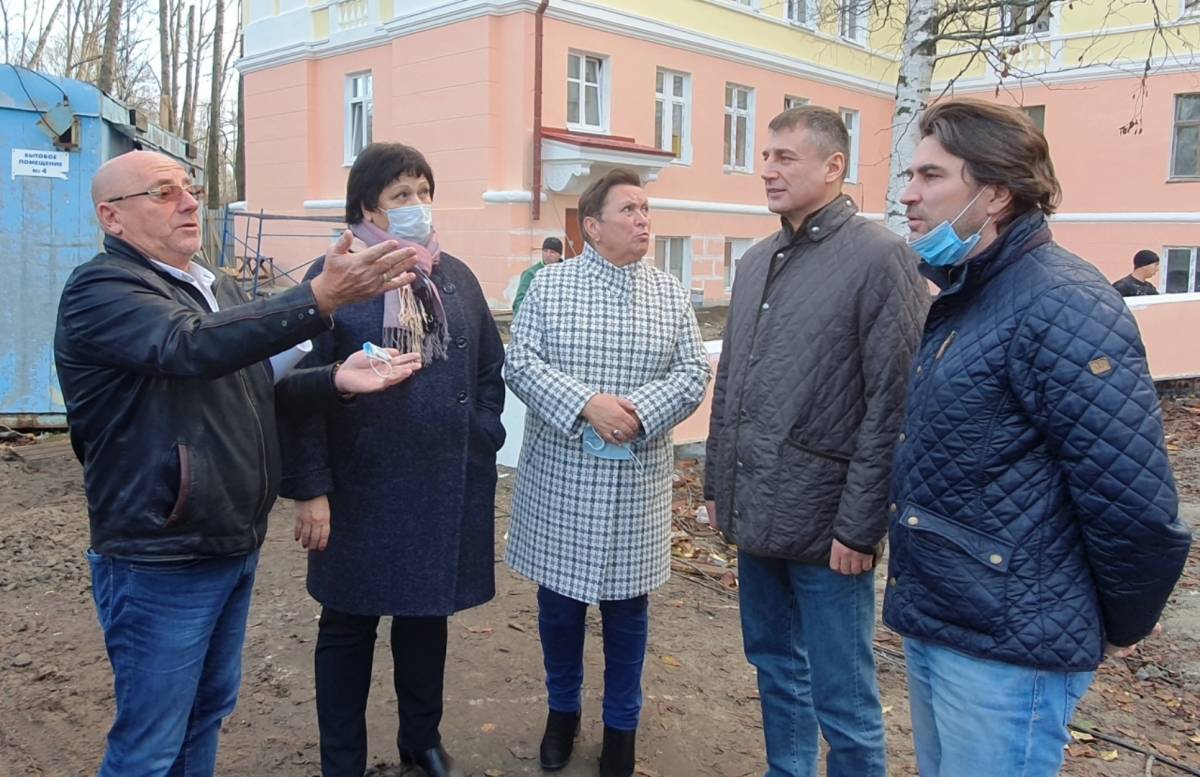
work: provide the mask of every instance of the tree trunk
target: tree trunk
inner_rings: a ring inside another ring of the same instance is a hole
[[[172,4],[171,23],[172,35],[170,65],[170,95],[173,112],[172,121],[173,130],[177,133],[182,123],[180,112],[178,73],[179,73],[179,52],[181,40],[182,18],[182,0],[176,0]]]
[[[174,110],[171,90],[173,77],[171,71],[170,42],[170,5],[169,0],[158,0],[160,63],[160,94],[158,124],[169,132],[175,131],[173,122]]]
[[[182,137],[189,143],[194,140],[195,96],[193,89],[193,71],[198,69],[196,65],[195,12],[195,5],[188,7],[187,24],[187,39],[184,95],[182,113]]]
[[[893,137],[885,215],[887,227],[901,235],[907,234],[906,209],[899,199],[907,183],[904,172],[910,164],[920,140],[919,120],[929,98],[934,71],[937,35],[937,0],[909,0],[897,79],[896,96],[892,122]]]
[[[223,77],[222,69],[223,65],[222,47],[223,17],[224,13],[223,0],[215,0],[210,102],[206,149],[206,185],[208,193],[208,208],[213,209],[219,208],[222,201],[220,189],[221,169],[220,127],[221,121],[221,96]]]
[[[36,70],[39,68],[46,45],[53,29],[55,20],[59,11],[63,4],[63,0],[58,0],[51,13],[39,37],[34,51],[31,56],[27,65],[31,69]]]
[[[99,77],[96,84],[102,92],[110,93],[114,84],[116,56],[118,48],[121,16],[123,0],[110,0],[104,37]]]
[[[236,192],[236,201],[242,201],[246,200],[245,183],[245,136],[244,77],[239,71],[238,80],[237,120],[234,172]]]

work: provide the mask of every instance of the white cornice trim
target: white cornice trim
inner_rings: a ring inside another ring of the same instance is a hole
[[[492,204],[519,204],[523,203],[528,204],[532,202],[532,197],[530,191],[526,190],[488,190],[483,193],[482,198],[484,202]],[[543,192],[541,195],[541,202],[545,203],[548,199],[547,195]]]
[[[1054,72],[1009,77],[1001,82],[989,69],[987,76],[958,79],[953,86],[954,93],[967,93],[981,91],[994,91],[998,86],[1002,89],[1035,85],[1060,85],[1126,78],[1141,78],[1146,70],[1146,59],[1131,59],[1118,63],[1105,63],[1065,69]],[[1150,62],[1149,77],[1182,73],[1193,73],[1200,69],[1200,58],[1194,56],[1187,61],[1174,57],[1162,57]],[[934,83],[931,88],[932,94],[944,91],[950,82],[943,80]]]
[[[1200,212],[1069,212],[1054,214],[1050,219],[1050,223],[1153,223],[1157,224],[1170,223],[1200,224]]]
[[[1081,223],[1164,224],[1200,224],[1200,212],[1066,212],[1053,215],[1050,220],[1052,224]],[[765,205],[729,202],[650,197],[648,202],[652,208],[659,210],[737,215],[775,216]],[[532,202],[529,190],[518,189],[514,190],[489,190],[482,193],[482,200],[489,204],[516,204]],[[303,207],[307,210],[319,210],[342,209],[345,205],[344,199],[304,200]],[[884,217],[882,213],[860,212],[859,216],[874,221],[882,221]],[[543,191],[542,202],[548,202],[548,196]]]
[[[551,18],[580,26],[672,47],[856,91],[873,96],[890,97],[894,92],[894,84],[830,70],[803,60],[740,44],[579,0],[555,0],[546,13]],[[247,73],[310,59],[319,59],[358,50],[416,33],[484,16],[499,16],[536,11],[537,0],[454,0],[439,2],[432,0],[406,0],[415,6],[424,1],[426,5],[376,25],[373,33],[351,41],[336,42],[330,39],[302,43],[246,56],[236,63],[240,72]],[[833,36],[816,35],[823,45],[843,45],[862,50]],[[763,22],[779,22],[799,32],[816,36],[813,32],[762,15]],[[896,56],[870,50],[869,55],[891,62],[897,61]],[[252,22],[250,26],[271,22],[269,18]]]

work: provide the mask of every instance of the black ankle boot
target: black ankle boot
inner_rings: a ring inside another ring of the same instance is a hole
[[[440,744],[437,747],[422,751],[412,751],[401,749],[400,754],[402,764],[406,766],[417,766],[424,770],[427,777],[464,777],[463,772],[455,767],[453,760]]]
[[[603,743],[600,759],[599,777],[632,777],[635,766],[636,731],[621,731],[604,726]]]
[[[541,742],[539,756],[542,769],[548,771],[560,770],[567,765],[572,754],[574,742],[580,727],[580,713],[559,712],[551,709],[548,714],[544,734]]]

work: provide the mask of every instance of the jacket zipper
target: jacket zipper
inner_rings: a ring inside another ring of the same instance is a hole
[[[255,418],[259,433],[259,447],[261,467],[260,468],[263,478],[262,498],[258,510],[250,527],[254,544],[254,549],[258,548],[258,539],[256,525],[258,515],[262,513],[267,501],[269,488],[268,465],[265,447],[265,431],[262,425],[261,418],[250,394],[243,372],[239,371],[238,375],[244,393]]]

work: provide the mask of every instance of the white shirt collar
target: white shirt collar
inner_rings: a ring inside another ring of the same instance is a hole
[[[150,258],[150,260],[155,266],[175,278],[196,288],[202,295],[214,312],[220,310],[211,288],[216,280],[215,275],[206,268],[194,261],[189,261],[187,270],[182,270],[178,268]]]

